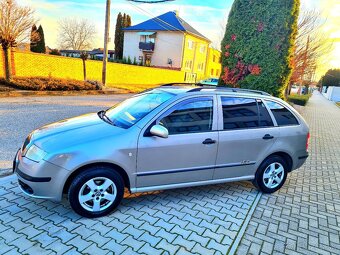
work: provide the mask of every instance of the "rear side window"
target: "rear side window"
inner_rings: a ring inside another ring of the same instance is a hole
[[[224,130],[243,129],[265,127],[273,127],[274,125],[271,117],[262,101],[249,98],[241,98],[225,97],[221,97],[223,113]]]
[[[277,122],[278,126],[297,125],[299,124],[297,120],[293,114],[286,108],[280,104],[277,103],[272,101],[266,101],[267,104],[269,108],[273,114]]]
[[[193,133],[208,132],[212,130],[213,118],[213,100],[205,98],[199,98],[194,101],[190,101],[186,103],[182,104],[175,110],[168,115],[159,120],[159,124],[162,125],[168,129],[170,135],[180,134]]]
[[[222,102],[223,114],[224,130],[240,129],[251,128],[255,128],[259,126],[258,107],[255,99],[225,97],[221,97]]]

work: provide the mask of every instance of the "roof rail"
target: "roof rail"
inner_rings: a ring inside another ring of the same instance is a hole
[[[169,83],[161,85],[161,87],[173,86],[180,85],[190,85],[188,86],[192,85],[190,86],[197,85],[196,83],[189,83],[181,82],[177,82],[175,83]]]
[[[269,93],[263,91],[247,89],[233,88],[221,86],[200,86],[202,87],[197,87],[190,90],[187,92],[196,92],[200,91],[204,89],[210,89],[221,90],[238,93],[246,92],[249,93],[253,93],[262,95],[271,96]],[[202,84],[196,84],[199,86]]]
[[[161,87],[167,87],[179,85],[195,86],[197,87],[194,87],[190,90],[186,92],[196,92],[200,91],[204,89],[208,89],[221,90],[238,93],[246,92],[247,93],[253,93],[262,95],[271,96],[269,93],[262,91],[258,90],[244,89],[238,88],[234,88],[222,86],[207,85],[199,83],[189,83],[181,82],[178,82],[174,83],[170,83],[161,85]]]

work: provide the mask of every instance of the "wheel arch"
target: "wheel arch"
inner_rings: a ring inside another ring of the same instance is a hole
[[[287,164],[288,168],[288,172],[291,172],[293,167],[293,160],[291,156],[291,154],[290,156],[287,152],[279,151],[277,152],[275,152],[269,155],[263,160],[262,161],[260,165],[258,166],[261,166],[263,162],[269,158],[270,157],[274,156],[278,156],[284,159]]]
[[[82,166],[77,169],[70,174],[67,179],[64,185],[63,190],[63,194],[67,193],[72,182],[76,176],[87,169],[94,167],[107,167],[117,171],[121,176],[122,177],[124,182],[124,186],[130,190],[130,181],[128,176],[126,172],[123,168],[118,165],[112,163],[102,162],[96,162],[98,163],[93,163]]]

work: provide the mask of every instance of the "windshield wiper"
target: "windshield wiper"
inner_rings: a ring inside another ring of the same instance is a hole
[[[105,110],[101,110],[103,111],[100,111],[97,113],[100,118],[104,121],[114,126],[115,126],[114,122],[106,115],[106,111]]]

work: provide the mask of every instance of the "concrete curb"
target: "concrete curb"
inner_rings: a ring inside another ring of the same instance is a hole
[[[9,182],[16,180],[16,176],[14,174],[1,178],[0,179],[0,185],[2,185]]]
[[[0,178],[7,176],[12,174],[12,169],[8,168],[2,169],[1,167],[0,169]]]
[[[35,96],[76,96],[97,95],[111,95],[122,94],[126,94],[130,93],[129,91],[117,89],[114,89],[110,90],[104,90],[74,91],[34,91],[16,90],[10,91],[0,92],[0,97],[16,97]]]

